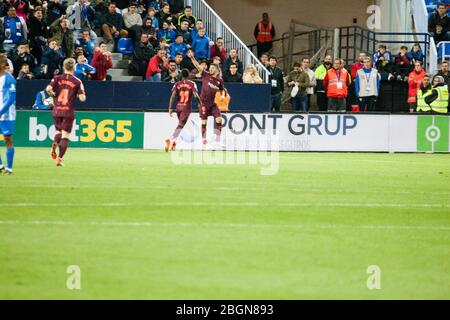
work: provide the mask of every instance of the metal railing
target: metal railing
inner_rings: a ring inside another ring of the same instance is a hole
[[[185,0],[185,5],[189,5],[192,6],[193,15],[199,19],[202,19],[206,32],[210,39],[214,40],[218,37],[222,37],[228,52],[233,48],[237,49],[238,55],[239,58],[245,67],[250,64],[254,64],[262,79],[267,83],[269,82],[269,72],[267,69],[252,52],[220,17],[204,0]]]

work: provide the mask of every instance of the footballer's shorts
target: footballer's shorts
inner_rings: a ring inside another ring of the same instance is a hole
[[[192,111],[191,109],[181,108],[177,108],[177,110],[176,111],[179,123],[179,124],[184,126],[187,122]]]
[[[213,116],[214,118],[221,117],[221,112],[219,108],[215,103],[213,106],[206,106],[202,105],[199,109],[199,112],[201,120],[208,120],[206,119],[210,116]]]
[[[14,125],[15,121],[7,120],[4,120],[0,121],[0,134],[2,134],[4,136],[10,136],[14,134]]]
[[[73,125],[74,119],[73,117],[58,117],[54,116],[54,121],[55,127],[57,131],[64,131],[70,133],[71,133]]]

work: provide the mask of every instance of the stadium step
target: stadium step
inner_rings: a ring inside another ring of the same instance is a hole
[[[126,69],[110,69],[106,72],[113,77],[113,81],[117,76],[128,76],[128,70]]]
[[[142,77],[136,76],[116,76],[111,80],[116,81],[124,81],[131,82],[129,81],[138,82],[142,82]]]
[[[113,69],[128,69],[128,66],[130,61],[128,60],[116,60],[114,61],[113,62]]]

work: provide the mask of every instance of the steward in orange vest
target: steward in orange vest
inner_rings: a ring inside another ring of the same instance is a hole
[[[262,20],[256,24],[254,31],[254,35],[257,42],[258,57],[261,57],[262,54],[268,52],[272,47],[272,42],[275,35],[275,29],[269,18],[268,13],[263,13]]]

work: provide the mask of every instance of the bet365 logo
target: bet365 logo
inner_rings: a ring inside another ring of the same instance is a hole
[[[441,116],[418,116],[417,139],[417,151],[422,152],[449,152],[449,117]]]

